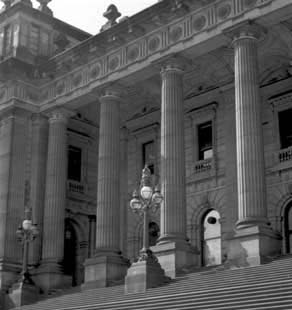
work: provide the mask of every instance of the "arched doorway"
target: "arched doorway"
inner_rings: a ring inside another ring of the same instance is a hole
[[[292,253],[292,202],[290,202],[286,207],[284,211],[284,231],[285,249],[285,253],[287,254]]]
[[[221,232],[220,213],[215,210],[209,210],[205,215],[202,220],[202,227],[201,231],[202,231],[201,241],[202,265],[207,266],[219,265],[222,263],[221,236]]]
[[[77,248],[77,239],[75,230],[70,220],[66,219],[65,224],[64,248],[64,252],[63,269],[65,274],[71,276],[72,278],[72,286],[76,286],[77,284],[76,266]]]

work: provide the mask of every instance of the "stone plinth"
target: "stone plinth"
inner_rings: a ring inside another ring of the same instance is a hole
[[[232,239],[229,241],[228,258],[226,265],[232,267],[237,267],[254,266],[270,261],[272,257],[277,256],[281,254],[281,235],[275,233],[272,229],[268,227],[255,226],[251,226],[236,231],[236,232]]]
[[[158,259],[154,256],[151,250],[149,254],[143,254],[137,262],[132,264],[128,270],[127,275],[125,279],[125,294],[135,293],[139,293],[144,292],[149,288],[156,287],[168,283],[170,280],[170,278],[166,276],[164,271],[159,263]]]
[[[35,285],[33,282],[29,283],[25,281],[21,281],[16,283],[15,283],[9,291],[9,294],[6,296],[5,301],[5,308],[8,309],[30,304],[35,303],[38,299],[39,294],[39,290]]]
[[[88,289],[100,287],[104,287],[116,285],[122,283],[126,274],[129,264],[128,260],[127,260],[120,255],[111,253],[109,254],[105,253],[104,255],[101,254],[92,258],[86,260],[85,264],[85,282],[82,286],[83,289]]]
[[[180,273],[193,267],[198,265],[199,253],[196,248],[192,247],[186,242],[185,243],[181,242],[169,242],[165,243],[159,244],[151,248],[157,257],[162,267],[165,271],[165,274],[169,277],[174,278]]]

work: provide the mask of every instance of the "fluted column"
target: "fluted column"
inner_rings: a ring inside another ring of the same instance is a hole
[[[237,228],[252,224],[256,224],[267,223],[267,215],[266,192],[264,162],[263,137],[261,117],[261,101],[258,78],[258,66],[257,43],[259,33],[259,29],[254,26],[249,26],[242,29],[237,33],[233,42],[235,57],[235,93],[236,115],[236,139],[237,163],[238,201],[239,219],[237,223]]]
[[[185,181],[185,161],[184,138],[183,81],[183,66],[178,62],[173,61],[166,64],[161,70],[162,84],[161,123],[161,184],[164,197],[164,201],[161,208],[161,233],[160,242],[182,240],[186,240],[186,204]]]
[[[65,111],[61,110],[57,110],[52,112],[49,119],[49,131],[48,150],[46,176],[45,205],[44,213],[43,236],[42,261],[44,263],[51,263],[58,264],[63,260],[64,250],[64,228],[65,212],[66,190],[67,164],[67,125],[69,114]]]
[[[24,216],[25,184],[25,166],[27,158],[27,147],[29,143],[28,138],[28,123],[29,113],[20,109],[11,109],[11,110],[1,114],[0,129],[0,289],[7,289],[13,282],[17,280],[19,269],[22,259],[22,255],[21,246],[17,243],[16,236],[16,232],[17,228],[22,221]]]
[[[33,115],[32,119],[31,164],[31,198],[30,198],[32,210],[32,216],[33,220],[38,226],[40,234],[36,240],[30,244],[31,250],[29,251],[30,257],[30,261],[33,265],[37,265],[41,259],[41,255],[42,249],[41,250],[43,225],[44,205],[45,188],[46,174],[46,165],[48,142],[48,122],[47,118],[41,115],[37,114]]]
[[[120,167],[119,163],[120,149],[120,122],[119,118],[120,104],[120,100],[119,93],[114,90],[107,90],[104,96],[100,97],[100,122],[99,145],[98,174],[97,206],[96,227],[96,252],[106,251],[118,253],[120,246],[120,225],[119,221],[120,203],[120,186]]]
[[[183,88],[183,79],[184,67],[186,60],[179,57],[171,57],[163,64],[161,72],[162,85],[161,120],[161,187],[164,200],[161,206],[161,235],[156,246],[152,248],[167,276],[175,278],[182,268],[187,268],[197,263],[197,252],[187,241],[186,229],[187,225],[186,220],[185,159],[184,130],[184,111]]]
[[[94,257],[88,259],[85,264],[85,281],[84,288],[111,286],[112,281],[120,280],[124,278],[127,268],[127,261],[121,256],[120,247],[120,149],[120,115],[121,93],[120,88],[113,87],[106,90],[104,95],[100,99],[99,157],[98,158],[98,178],[97,199],[96,222],[96,245]]]
[[[238,219],[234,236],[230,239],[227,254],[228,258],[227,263],[232,265],[241,266],[256,265],[260,264],[270,257],[279,255],[280,251],[280,242],[281,236],[270,227],[268,222],[267,213],[263,137],[261,115],[261,100],[258,77],[258,59],[257,48],[258,40],[264,33],[261,27],[250,22],[246,22],[236,26],[230,31],[229,35],[232,35],[234,50],[235,82],[235,105],[236,139],[236,150],[238,212]]]

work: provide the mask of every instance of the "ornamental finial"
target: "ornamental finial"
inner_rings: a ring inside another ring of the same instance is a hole
[[[147,165],[147,163],[142,171],[142,175],[141,184],[143,186],[151,186],[151,172]]]
[[[4,10],[8,9],[11,5],[12,0],[1,0],[1,3],[2,1],[4,5],[2,9],[3,10]]]
[[[111,4],[107,9],[103,16],[108,19],[107,23],[106,24],[102,26],[101,31],[104,31],[108,29],[117,24],[117,21],[116,21],[121,15],[121,13],[120,13],[115,5]]]
[[[53,12],[52,11],[48,6],[48,3],[52,0],[36,0],[40,3],[40,7],[39,5],[38,10],[48,15],[53,16]]]

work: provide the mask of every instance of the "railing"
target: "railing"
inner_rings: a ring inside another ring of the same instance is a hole
[[[290,147],[279,151],[278,154],[278,158],[280,163],[281,163],[292,160],[292,147]]]
[[[212,158],[207,158],[209,159],[201,160],[195,163],[195,173],[199,173],[211,170],[213,165],[212,166],[213,161]]]
[[[81,183],[76,181],[68,180],[67,183],[67,190],[71,193],[84,194],[85,192],[85,188],[84,184]]]

